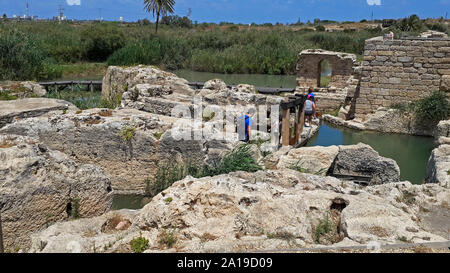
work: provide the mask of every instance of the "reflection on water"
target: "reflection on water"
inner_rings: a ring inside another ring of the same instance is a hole
[[[225,74],[205,72],[200,72],[189,70],[177,70],[172,72],[178,76],[185,79],[191,82],[205,82],[209,80],[218,78],[222,80],[226,83],[230,85],[245,84],[250,84],[259,87],[292,88],[296,88],[296,76],[288,75],[275,75],[253,74]]]
[[[435,146],[434,139],[430,137],[424,137],[396,134],[387,134],[375,132],[359,131],[343,128],[338,128],[325,122],[320,128],[318,134],[309,141],[307,146],[319,146],[348,145],[357,144],[361,142],[369,145],[378,152],[381,156],[394,159],[400,167],[402,180],[406,180],[416,184],[422,183],[426,175],[426,166],[432,150]]]

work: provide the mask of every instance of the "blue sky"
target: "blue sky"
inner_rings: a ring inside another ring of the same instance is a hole
[[[261,23],[270,22],[291,23],[295,22],[300,18],[302,22],[316,18],[343,21],[359,21],[363,19],[370,19],[372,10],[374,13],[374,17],[379,19],[388,18],[402,18],[416,13],[421,17],[436,17],[445,16],[446,12],[450,12],[450,0],[308,0],[176,0],[175,14],[182,16],[188,15],[188,9],[192,9],[191,20],[201,22],[210,22]],[[62,5],[65,15],[70,19],[97,19],[102,17],[106,20],[118,20],[121,15],[127,21],[134,21],[145,18],[153,20],[152,15],[144,12],[143,7],[143,0],[28,0],[31,15],[36,15],[42,18],[51,18],[57,14],[58,5]],[[0,14],[6,13],[10,17],[14,15],[24,15],[26,11],[26,0],[0,0]]]

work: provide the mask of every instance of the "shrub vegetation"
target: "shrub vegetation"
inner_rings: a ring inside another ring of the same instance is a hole
[[[261,169],[254,159],[250,150],[251,146],[247,145],[243,145],[238,147],[225,156],[219,161],[209,165],[205,164],[201,165],[190,162],[186,164],[173,164],[172,162],[164,163],[159,163],[158,169],[153,180],[146,179],[146,195],[150,196],[154,196],[171,186],[175,182],[183,179],[189,175],[198,178],[223,174],[239,171],[255,172]]]
[[[395,109],[403,113],[414,113],[417,119],[422,122],[425,123],[437,124],[439,121],[449,119],[450,117],[450,104],[448,96],[444,92],[440,91],[435,91],[429,96],[411,103],[393,103],[389,108]]]
[[[450,33],[447,24],[434,20],[422,20],[414,15],[404,19],[391,21],[390,29],[372,28],[339,32],[324,32],[324,25],[336,22],[317,19],[304,25],[300,22],[289,26],[278,24],[246,25],[223,22],[219,24],[191,22],[188,17],[168,16],[162,18],[158,34],[154,35],[154,24],[145,19],[137,23],[99,22],[78,23],[68,22],[1,22],[0,27],[0,53],[2,57],[0,67],[1,77],[7,79],[47,79],[60,77],[61,69],[59,65],[64,64],[90,62],[106,62],[110,65],[126,65],[143,64],[156,65],[164,69],[191,69],[197,71],[227,73],[295,74],[298,52],[308,48],[321,48],[327,50],[354,53],[360,58],[363,53],[365,40],[393,30],[396,36],[415,35],[424,30],[431,29]]]

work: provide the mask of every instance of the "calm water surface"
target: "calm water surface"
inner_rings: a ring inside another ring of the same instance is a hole
[[[422,137],[398,134],[389,134],[365,131],[359,131],[346,128],[336,127],[324,122],[319,130],[318,134],[309,141],[307,146],[321,146],[344,145],[350,145],[357,144],[361,142],[369,145],[378,152],[381,156],[394,159],[400,167],[402,180],[406,180],[416,184],[421,184],[426,176],[426,169],[427,163],[432,151],[435,146],[434,139],[430,137]]]
[[[244,84],[250,84],[258,87],[295,88],[296,86],[296,76],[290,75],[276,75],[254,74],[225,74],[205,72],[200,72],[189,70],[177,70],[171,72],[175,73],[179,77],[183,78],[191,82],[205,82],[209,80],[218,78],[222,80],[226,83],[230,85]]]

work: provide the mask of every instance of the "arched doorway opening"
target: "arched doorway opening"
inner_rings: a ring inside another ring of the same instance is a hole
[[[318,86],[321,88],[325,88],[330,86],[332,74],[332,67],[331,63],[327,60],[323,60],[319,63],[318,74]]]

